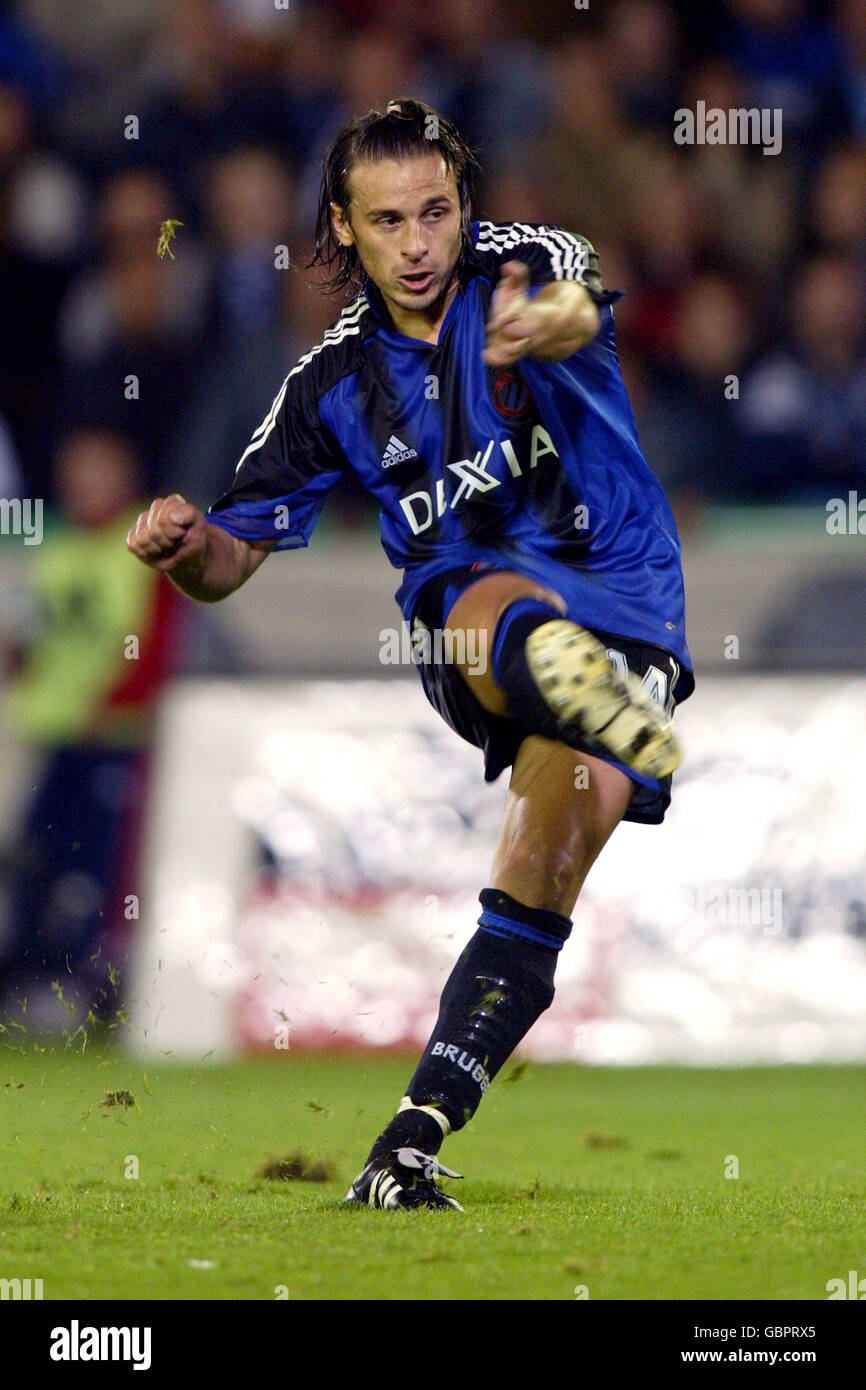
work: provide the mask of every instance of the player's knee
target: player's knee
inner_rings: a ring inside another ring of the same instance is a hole
[[[563,615],[567,615],[567,605],[565,600],[560,594],[553,590],[521,578],[513,588],[497,607],[491,626],[492,631],[502,614],[511,603],[523,598],[529,598],[550,604]]]

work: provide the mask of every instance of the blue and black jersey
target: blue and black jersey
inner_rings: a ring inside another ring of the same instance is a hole
[[[588,627],[666,648],[680,663],[675,699],[687,698],[694,686],[686,640],[680,551],[675,522],[662,487],[643,458],[616,353],[612,305],[619,293],[604,290],[591,243],[556,226],[475,222],[472,253],[461,264],[460,283],[434,344],[396,332],[378,288],[370,280],[313,349],[293,367],[241,459],[231,488],[211,507],[207,518],[244,540],[276,540],[278,549],[306,546],[327,493],[350,468],[380,505],[382,544],[391,563],[405,573],[396,597],[409,623],[421,588],[435,574],[484,560],[529,576],[563,594],[570,615]],[[601,326],[595,339],[559,363],[525,359],[508,368],[489,368],[483,360],[489,305],[502,263],[513,258],[528,264],[532,286],[564,279],[582,282],[600,308]]]

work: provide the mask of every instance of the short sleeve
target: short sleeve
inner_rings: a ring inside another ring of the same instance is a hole
[[[622,291],[607,291],[602,282],[596,250],[586,238],[555,225],[539,224],[478,222],[476,226],[475,252],[485,269],[496,276],[502,263],[511,259],[520,260],[529,266],[531,286],[539,287],[552,281],[567,280],[582,284],[598,306],[611,303],[622,297]]]
[[[326,497],[343,475],[345,459],[336,441],[320,420],[314,373],[311,364],[302,362],[288,375],[268,412],[240,459],[232,485],[208,510],[207,519],[244,540],[275,540],[277,549],[306,547]]]

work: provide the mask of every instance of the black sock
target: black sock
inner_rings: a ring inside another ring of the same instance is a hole
[[[375,1143],[371,1159],[405,1143],[435,1154],[447,1132],[461,1128],[474,1114],[487,1087],[529,1029],[552,1002],[557,955],[571,931],[572,921],[561,913],[525,906],[501,890],[486,888],[479,897],[483,907],[478,930],[464,950],[444,987],[436,1026],[408,1088],[403,1108]]]
[[[403,1107],[376,1140],[368,1156],[367,1162],[384,1156],[401,1147],[413,1147],[430,1156],[437,1154],[448,1131],[447,1121],[443,1124],[426,1111],[412,1106],[409,1097],[404,1097]]]

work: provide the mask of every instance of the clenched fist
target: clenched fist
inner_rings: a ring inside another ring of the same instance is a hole
[[[208,541],[206,518],[202,512],[176,492],[167,498],[155,498],[148,512],[142,512],[125,539],[129,550],[145,563],[160,571],[170,572],[178,566],[204,557]]]

